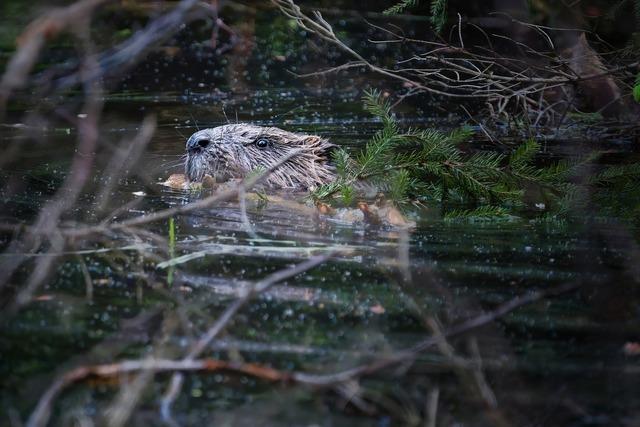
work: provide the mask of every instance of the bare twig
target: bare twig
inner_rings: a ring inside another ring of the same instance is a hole
[[[247,233],[251,237],[255,239],[259,237],[255,232],[252,226],[247,214],[246,201],[246,192],[244,186],[240,186],[238,189],[238,195],[241,221]]]
[[[94,290],[93,281],[91,277],[90,273],[84,260],[81,255],[76,255],[76,259],[77,259],[82,273],[83,279],[85,283],[85,298],[90,304],[93,300]]]
[[[150,49],[168,38],[179,30],[180,26],[189,21],[202,17],[202,14],[189,14],[196,8],[201,6],[213,16],[216,12],[209,6],[198,0],[182,0],[169,12],[151,21],[145,28],[117,46],[99,55],[99,61],[100,67],[93,71],[87,78],[96,79],[107,76],[120,75],[134,65],[147,54]],[[77,85],[80,80],[80,75],[75,72],[56,81],[53,88],[58,91]]]
[[[64,230],[64,235],[71,237],[79,237],[86,236],[91,234],[105,232],[107,229],[116,230],[137,226],[166,219],[176,215],[183,214],[208,207],[216,203],[228,200],[237,197],[240,187],[247,189],[251,188],[263,180],[274,170],[281,166],[288,160],[300,153],[300,150],[292,150],[268,168],[262,172],[246,178],[236,185],[226,190],[219,192],[200,200],[181,206],[158,211],[130,219],[111,223],[107,227],[101,226],[91,226],[74,230]]]
[[[336,46],[356,60],[327,70],[305,75],[311,76],[346,70],[350,68],[362,66],[373,72],[401,82],[410,89],[411,94],[424,93],[468,100],[483,100],[495,114],[495,118],[508,118],[513,110],[524,113],[525,118],[536,117],[536,123],[551,122],[558,118],[557,107],[565,104],[548,100],[543,94],[551,93],[555,89],[621,74],[625,71],[638,69],[640,63],[636,62],[608,68],[601,66],[595,71],[582,72],[571,67],[570,60],[554,50],[555,46],[548,32],[551,28],[516,21],[521,25],[539,34],[552,49],[549,53],[538,52],[527,46],[522,46],[529,55],[522,58],[501,56],[493,50],[475,46],[465,47],[462,30],[462,17],[458,14],[457,33],[459,47],[445,43],[412,39],[392,30],[369,24],[391,36],[389,40],[375,41],[371,43],[411,43],[429,46],[431,50],[397,62],[393,69],[384,68],[369,61],[338,38],[331,26],[318,11],[306,14],[293,0],[271,0],[285,15],[295,20],[301,28]],[[494,35],[509,40],[518,46],[518,42],[507,37]]]
[[[436,388],[429,391],[425,407],[426,417],[425,423],[425,427],[436,427],[437,416],[439,396],[440,388]]]
[[[241,186],[246,191],[263,181],[271,172],[298,154],[300,150],[292,150],[267,169],[246,178],[239,183],[225,190],[213,194],[200,200],[183,205],[154,212],[129,219],[120,221],[108,222],[104,221],[97,225],[62,227],[58,230],[62,236],[71,239],[86,237],[93,234],[107,233],[113,231],[131,230],[141,225],[163,220],[178,215],[187,213],[206,208],[217,203],[226,201],[237,197]],[[25,231],[31,235],[37,235],[41,234],[38,229],[20,224],[0,224],[0,230],[13,231]],[[12,253],[21,253],[17,248],[10,248],[5,252]]]

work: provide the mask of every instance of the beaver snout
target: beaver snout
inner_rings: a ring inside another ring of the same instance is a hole
[[[187,145],[187,149],[188,153],[192,154],[193,153],[199,153],[209,145],[211,141],[209,139],[192,137],[188,140]]]

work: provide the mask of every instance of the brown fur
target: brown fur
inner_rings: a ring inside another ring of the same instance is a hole
[[[270,173],[265,180],[268,186],[283,188],[308,188],[327,183],[335,179],[334,169],[329,160],[329,151],[335,146],[319,136],[293,133],[274,127],[263,127],[247,124],[231,124],[202,130],[193,134],[187,142],[187,159],[185,163],[185,173],[191,181],[201,181],[207,173],[220,181],[232,178],[242,178],[256,169],[269,169],[292,150],[303,149]],[[208,145],[200,150],[188,148],[196,146],[199,140],[208,140]],[[259,148],[256,143],[260,140],[265,140],[269,142],[267,148]]]

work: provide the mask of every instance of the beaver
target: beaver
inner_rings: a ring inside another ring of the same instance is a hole
[[[308,189],[331,182],[336,178],[335,169],[330,160],[330,153],[336,146],[324,138],[314,135],[300,134],[287,131],[274,127],[264,127],[248,124],[239,123],[210,128],[197,131],[187,140],[186,147],[187,155],[185,165],[185,174],[191,182],[200,182],[207,174],[220,181],[236,178],[243,178],[256,169],[267,169],[271,168],[294,150],[301,150],[274,169],[264,180],[268,187],[279,188]]]

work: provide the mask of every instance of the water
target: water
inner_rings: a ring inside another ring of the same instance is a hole
[[[575,282],[580,288],[525,306],[449,341],[458,359],[435,347],[419,354],[414,362],[400,364],[336,388],[323,389],[269,381],[234,372],[189,373],[173,408],[174,420],[182,425],[423,425],[430,412],[428,402],[436,402],[438,425],[632,425],[639,421],[638,356],[625,354],[624,347],[640,339],[637,231],[632,223],[598,211],[580,212],[566,223],[507,222],[450,224],[443,221],[439,206],[409,208],[407,215],[418,223],[408,236],[396,229],[318,219],[279,204],[248,203],[251,232],[246,231],[237,201],[229,201],[176,217],[176,256],[188,256],[172,268],[159,268],[167,259],[168,220],[145,224],[143,231],[77,241],[56,259],[54,271],[25,307],[3,321],[0,330],[0,425],[28,417],[40,396],[58,375],[78,366],[149,357],[179,359],[233,301],[239,289],[313,255],[335,252],[333,260],[277,285],[245,306],[205,353],[206,357],[266,365],[285,372],[331,373],[389,356],[431,336],[435,322],[444,330],[486,312],[518,296]],[[93,180],[67,220],[95,223],[106,216],[119,220],[182,205],[208,195],[168,189],[157,184],[171,173],[179,173],[185,138],[197,129],[239,120],[323,135],[353,151],[362,146],[379,125],[362,110],[360,98],[365,87],[389,88],[388,83],[358,73],[323,79],[297,79],[287,71],[317,70],[320,59],[306,55],[300,46],[304,37],[272,12],[257,15],[253,29],[259,40],[245,63],[229,55],[219,59],[193,45],[199,33],[183,33],[175,44],[185,51],[173,59],[157,53],[106,96],[100,137],[101,147]],[[39,116],[38,128],[2,128],[3,145],[26,135],[41,135],[48,143],[33,142],[17,160],[3,167],[3,220],[30,219],[63,182],[76,142],[76,130],[63,120]],[[115,406],[120,392],[134,386],[134,376],[87,379],[68,387],[54,402],[51,425],[81,424]],[[96,208],[105,181],[101,174],[114,147],[132,137],[148,113],[156,116],[158,127],[143,157],[130,168],[126,178],[117,181],[100,212]],[[446,103],[411,98],[397,109],[402,124],[448,128],[464,122]],[[148,378],[128,423],[162,425],[158,403],[171,378],[166,372]],[[619,158],[636,154],[626,143],[608,140],[595,143]],[[573,144],[549,140],[548,150],[559,157],[576,148]],[[15,276],[14,286],[22,287],[33,264],[28,262]],[[363,24],[354,16],[339,22],[343,28],[357,29]],[[23,117],[19,104],[10,113],[10,120]],[[401,268],[408,249],[410,278]],[[2,243],[7,248],[10,236],[4,233]]]

